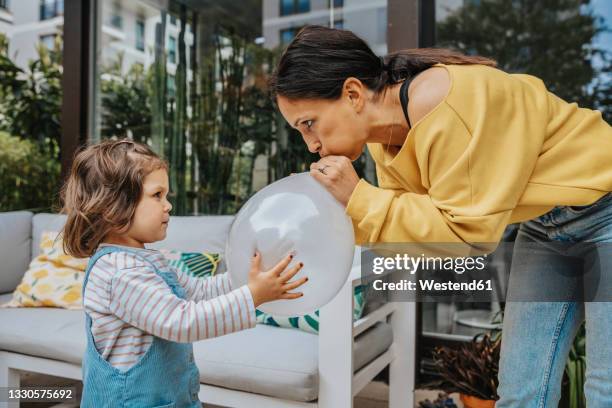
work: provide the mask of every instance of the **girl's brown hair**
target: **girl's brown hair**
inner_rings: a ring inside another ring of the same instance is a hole
[[[64,251],[73,256],[82,258],[91,256],[109,232],[129,228],[137,205],[141,197],[144,178],[154,170],[168,168],[167,164],[146,145],[125,139],[121,140],[108,140],[85,148],[77,153],[73,162],[70,174],[61,191],[61,197],[63,204],[62,212],[68,215],[63,231],[63,241]]]
[[[425,48],[401,50],[383,57],[377,56],[364,41],[351,31],[313,25],[302,28],[283,53],[269,82],[269,87],[273,99],[279,95],[292,99],[336,99],[340,97],[345,80],[351,76],[358,79],[377,94],[385,90],[387,86],[412,78],[421,72],[437,63],[466,65],[473,64],[496,66],[496,62],[485,57],[465,55],[448,49],[431,49]]]

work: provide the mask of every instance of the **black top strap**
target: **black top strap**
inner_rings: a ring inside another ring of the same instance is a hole
[[[399,94],[402,107],[405,117],[410,128],[412,127],[408,114],[408,87],[411,81],[409,78],[405,79],[400,88]]]

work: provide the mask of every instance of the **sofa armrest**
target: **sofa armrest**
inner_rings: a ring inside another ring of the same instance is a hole
[[[404,302],[384,301],[376,304],[367,314],[357,321],[352,321],[354,287],[361,284],[361,264],[354,264],[348,279],[336,297],[320,310],[319,323],[319,407],[350,406],[353,396],[383,368],[389,364],[390,370],[390,408],[412,406],[415,377],[416,335],[416,302]],[[379,322],[389,322],[393,331],[393,343],[388,350],[365,367],[354,373],[353,354],[354,338]]]
[[[32,213],[27,211],[17,211],[0,213],[0,293],[8,292],[12,292],[18,284],[28,267],[31,257],[31,247]]]
[[[319,395],[318,406],[323,408],[332,407],[346,407],[348,401],[352,401],[353,395],[353,350],[354,346],[353,327],[353,309],[354,277],[352,272],[335,298],[320,309],[319,320]]]

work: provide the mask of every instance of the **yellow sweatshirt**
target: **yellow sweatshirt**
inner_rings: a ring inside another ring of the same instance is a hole
[[[580,108],[574,103],[569,104],[548,91],[540,79],[526,74],[509,74],[497,69],[481,65],[440,65],[448,70],[452,85],[444,100],[411,128],[401,149],[378,144],[368,144],[368,148],[375,161],[379,187],[373,186],[362,179],[352,193],[346,209],[353,222],[356,243],[381,242],[498,242],[507,224],[533,219],[559,205],[581,206],[592,203],[612,189],[612,128],[603,120],[600,111]]]

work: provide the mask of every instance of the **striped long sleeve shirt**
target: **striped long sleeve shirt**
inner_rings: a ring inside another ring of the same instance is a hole
[[[233,289],[227,273],[208,278],[198,278],[192,277],[171,266],[161,253],[155,250],[141,249],[137,255],[131,252],[115,252],[102,256],[92,267],[84,295],[84,308],[92,320],[91,331],[99,354],[112,365],[121,370],[126,370],[133,366],[148,349],[153,341],[153,336],[176,342],[193,342],[255,327],[256,322],[253,298],[247,285]],[[186,300],[175,296],[163,279],[155,273],[151,263],[163,271],[171,271],[177,274],[179,284],[186,290]]]

